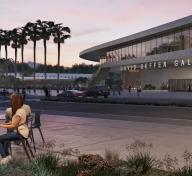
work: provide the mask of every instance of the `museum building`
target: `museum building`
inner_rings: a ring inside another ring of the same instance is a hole
[[[158,89],[168,89],[172,91],[185,91],[192,87],[192,15],[181,19],[168,23],[125,37],[102,44],[85,50],[80,53],[81,58],[92,61],[100,62],[100,67],[94,78],[94,84],[105,84],[107,80],[111,79],[111,75],[118,75],[122,83],[123,88],[128,88],[131,84],[132,88],[140,86],[145,89],[146,85],[150,85]],[[117,80],[118,76],[113,77]]]

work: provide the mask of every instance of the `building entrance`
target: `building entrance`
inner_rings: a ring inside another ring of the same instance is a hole
[[[123,88],[128,89],[130,85],[132,88],[136,88],[141,86],[141,74],[140,70],[135,70],[137,71],[123,71],[121,75],[122,75],[123,87]]]
[[[192,90],[192,79],[169,79],[168,82],[169,90],[172,91],[187,91],[191,92]]]

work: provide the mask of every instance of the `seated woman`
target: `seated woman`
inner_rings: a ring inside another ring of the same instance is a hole
[[[0,162],[0,164],[4,164],[8,163],[11,159],[11,156],[9,155],[8,146],[8,142],[11,141],[19,140],[21,137],[28,138],[29,132],[28,126],[26,124],[26,112],[24,108],[22,108],[23,104],[23,100],[21,96],[17,95],[13,95],[11,98],[11,102],[12,118],[10,122],[2,124],[0,124],[0,128],[1,127],[14,130],[14,129],[18,130],[14,132],[14,131],[0,135],[0,154],[2,158]]]
[[[5,114],[6,122],[7,122],[11,121],[12,117],[12,108],[10,107],[5,110]],[[31,109],[29,105],[23,104],[24,105],[20,108],[22,108],[26,111],[26,115],[27,117],[31,115]]]

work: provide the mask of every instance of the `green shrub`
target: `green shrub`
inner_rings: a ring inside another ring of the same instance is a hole
[[[137,152],[139,153],[135,153],[129,156],[125,162],[125,166],[127,167],[128,172],[129,172],[133,174],[145,174],[151,170],[153,168],[155,160],[150,154],[151,153],[143,152]]]
[[[59,166],[58,172],[58,176],[77,176],[77,175],[79,171],[79,167],[77,163],[73,162],[68,162],[67,164],[60,167]]]
[[[192,168],[185,167],[176,171],[175,170],[175,174],[174,172],[171,176],[192,176]]]
[[[35,160],[36,165],[40,167],[45,168],[46,170],[55,172],[57,170],[59,161],[59,157],[58,156],[51,153],[47,153],[45,154],[40,154]]]
[[[109,161],[110,162],[117,161],[118,162],[120,160],[119,153],[114,151],[109,150],[111,149],[106,149],[105,151],[105,155],[104,156],[105,160]]]
[[[150,84],[145,84],[144,88],[142,89],[147,90],[155,90],[156,88],[156,87]]]
[[[24,166],[26,162],[25,160],[14,159],[15,160],[12,160],[9,164],[5,165],[0,165],[0,176],[12,176],[14,172],[14,176],[32,176],[30,172],[28,172],[28,168],[27,170],[25,166],[24,168]]]
[[[121,176],[119,171],[118,171],[114,169],[109,169],[111,170],[108,169],[106,170],[97,170],[92,173],[92,176]]]

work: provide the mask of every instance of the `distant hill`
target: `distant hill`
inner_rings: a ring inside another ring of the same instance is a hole
[[[28,61],[27,63],[31,69],[32,68],[34,67],[34,62]],[[39,63],[36,63],[36,67],[37,67],[42,64]]]

